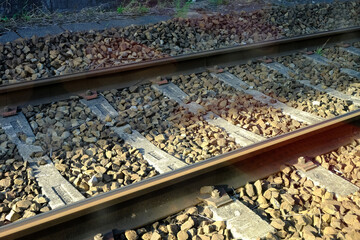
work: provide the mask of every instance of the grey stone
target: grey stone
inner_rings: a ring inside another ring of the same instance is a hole
[[[37,129],[38,128],[38,124],[34,121],[31,121],[30,124],[33,130]]]
[[[91,187],[96,185],[99,181],[95,175],[93,175],[88,182],[88,185]]]
[[[61,136],[62,139],[66,139],[67,138],[71,136],[69,135],[71,135],[69,131],[64,131]]]
[[[19,213],[18,213],[13,210],[12,209],[8,215],[6,215],[6,220],[11,221],[11,222],[15,221],[21,217]]]
[[[33,137],[27,137],[26,140],[26,144],[29,144],[30,145],[34,143],[35,142],[35,138]]]

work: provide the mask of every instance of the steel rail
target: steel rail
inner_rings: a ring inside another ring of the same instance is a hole
[[[307,156],[314,157],[319,154],[328,152],[351,142],[354,138],[358,138],[360,133],[360,109],[353,112],[307,127],[243,148],[189,166],[125,187],[102,194],[64,207],[4,226],[0,228],[0,239],[90,239],[98,232],[107,232],[115,229],[119,231],[134,228],[168,216],[188,207],[199,203],[196,197],[201,186],[208,185],[221,185],[237,188],[249,181],[253,181],[262,178],[279,171],[281,165],[294,162],[300,156]]]
[[[360,38],[360,27],[352,27],[343,29],[269,41],[262,42],[248,45],[244,45],[191,54],[165,58],[103,69],[35,80],[0,86],[0,107],[11,105],[36,104],[45,103],[67,98],[72,95],[82,92],[88,89],[105,90],[129,86],[136,82],[140,82],[152,79],[158,76],[166,76],[180,73],[193,72],[198,72],[214,65],[229,66],[244,63],[251,60],[265,56],[283,55],[292,53],[306,48],[313,49],[323,45],[326,41],[328,46],[343,41],[358,41]]]

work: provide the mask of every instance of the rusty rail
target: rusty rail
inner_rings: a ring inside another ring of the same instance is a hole
[[[158,76],[174,75],[179,73],[194,72],[198,72],[215,65],[228,66],[245,63],[249,60],[267,56],[284,55],[301,50],[305,48],[314,49],[322,45],[327,41],[327,46],[343,41],[359,41],[360,37],[360,27],[353,27],[344,29],[276,40],[209,51],[154,60],[104,69],[71,74],[62,76],[47,78],[7,85],[0,86],[0,107],[11,105],[34,104],[45,103],[67,98],[70,96],[88,89],[107,90],[115,88],[120,88],[129,86],[137,82],[147,81]]]
[[[242,186],[247,182],[256,180],[277,172],[282,164],[291,163],[300,156],[308,156],[313,157],[319,154],[327,152],[349,143],[355,138],[359,138],[360,128],[360,109],[330,120],[273,138],[266,141],[206,160],[141,182],[90,198],[47,213],[41,214],[29,219],[22,220],[0,228],[0,239],[90,239],[99,232],[105,233],[115,229],[121,230],[134,228],[155,221],[198,203],[197,196],[200,187],[206,185],[224,185],[236,188]]]
[[[243,185],[247,182],[265,177],[279,170],[280,165],[290,162],[303,155],[312,156],[327,152],[347,143],[360,134],[360,109],[351,113],[277,137],[219,156],[125,187],[84,200],[64,207],[4,226],[0,228],[0,239],[89,239],[99,232],[107,232],[112,229],[130,229],[162,218],[177,212],[187,207],[198,203],[197,196],[200,187],[206,185],[224,185],[235,188]],[[329,45],[342,41],[354,41],[360,39],[360,27],[346,29],[266,42],[223,49],[127,65],[96,71],[92,71],[4,86],[0,86],[0,106],[11,105],[18,105],[26,103],[43,103],[61,99],[88,89],[102,90],[122,87],[155,77],[187,72],[196,72],[210,66],[217,65],[227,66],[242,63],[266,55],[281,55],[307,48],[315,48],[321,45],[330,38]]]

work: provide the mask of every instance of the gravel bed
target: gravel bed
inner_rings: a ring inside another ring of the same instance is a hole
[[[276,136],[299,128],[306,125],[290,118],[290,116],[283,114],[281,110],[271,107],[256,100],[250,95],[240,92],[233,88],[224,84],[217,79],[212,77],[209,72],[202,72],[204,73],[184,76],[176,76],[172,77],[172,81],[191,97],[187,100],[194,101],[204,106],[207,111],[211,111],[227,120],[233,124],[238,125],[247,130],[266,137]]]
[[[352,45],[355,47],[360,48],[360,42],[357,42]]]
[[[107,136],[100,136],[98,140],[80,148],[75,148],[70,151],[58,151],[54,153],[52,158],[55,166],[63,176],[75,186],[84,196],[89,197],[135,183],[148,178],[158,175],[158,172],[143,159],[143,155],[136,149],[126,144],[114,133],[106,130],[101,131]],[[90,131],[94,131],[94,126],[99,127],[101,124],[94,123],[86,134],[90,134]]]
[[[352,69],[356,71],[360,71],[360,57],[356,55],[354,55],[343,50],[339,47],[332,47],[330,48],[325,48],[322,52],[322,56],[323,56],[338,64],[340,64],[341,67],[348,68]]]
[[[94,69],[115,66],[122,64],[134,63],[144,61],[161,58],[165,56],[165,55],[143,44],[138,44],[137,42],[131,41],[122,38],[112,37],[114,38],[104,38],[97,42],[92,44],[85,49],[86,58],[90,60],[90,69]]]
[[[313,182],[309,179],[300,177],[296,171],[292,168],[284,166],[281,172],[264,179],[246,185],[236,190],[239,195],[239,199],[251,208],[266,221],[272,225],[276,230],[275,235],[269,234],[266,239],[351,239],[355,240],[360,238],[360,191],[350,196],[337,198],[334,194],[326,191],[326,189],[315,186]]]
[[[129,146],[103,123],[97,120],[90,110],[78,101],[78,97],[74,97],[70,100],[39,106],[29,106],[23,110],[34,131],[36,138],[34,144],[42,146],[45,153],[49,154],[56,167],[62,175],[74,185],[83,194],[88,197],[124,186],[158,174],[143,158],[142,154],[136,149]]]
[[[46,212],[50,210],[50,206],[48,204],[48,200],[45,196],[41,194],[41,188],[37,183],[28,162],[24,161],[17,151],[16,146],[7,137],[4,131],[0,127],[0,197],[0,226],[22,219],[28,218],[40,213]]]
[[[132,25],[127,27],[94,32],[71,33],[66,32],[59,35],[38,38],[24,39],[12,43],[0,44],[0,85],[25,81],[92,69],[147,60],[162,57],[166,54],[174,56],[182,54],[221,48],[231,46],[311,33],[321,31],[359,25],[359,15],[356,10],[360,7],[360,1],[338,2],[330,4],[321,3],[317,4],[300,5],[293,7],[286,7],[274,6],[250,12],[242,12],[230,14],[218,14],[188,19],[177,18],[155,24],[151,24],[144,26],[136,26]]]
[[[204,20],[207,30],[194,26],[190,26],[192,23],[190,19],[174,19],[154,24],[136,26],[132,25],[124,28],[112,29],[103,31],[75,33],[66,32],[56,36],[26,39],[19,41],[0,45],[0,59],[3,63],[0,67],[2,78],[0,84],[14,83],[20,80],[34,80],[38,78],[67,74],[73,72],[82,71],[115,65],[136,62],[163,57],[163,53],[176,55],[220,48],[239,44],[240,39],[234,39],[238,30],[229,33],[239,23],[228,24],[228,30],[216,29],[215,33],[209,30],[210,24]],[[266,24],[264,20],[253,20],[261,16],[257,13],[243,16],[242,30],[256,29],[256,32],[245,32],[242,42],[248,39],[252,42],[252,34],[263,36],[257,32],[269,32],[271,36],[278,34],[269,26],[266,31],[261,27]],[[210,18],[211,26],[216,22],[216,27],[228,20],[219,15]],[[229,21],[235,21],[236,17],[228,15]],[[265,34],[267,38],[256,40],[264,40],[269,37]]]
[[[324,118],[330,118],[355,110],[356,106],[350,101],[344,101],[330,96],[303,85],[293,79],[288,79],[276,71],[267,69],[269,68],[263,66],[259,63],[253,63],[239,66],[230,69],[229,71],[239,77],[253,88],[292,107],[317,115]]]
[[[205,16],[198,18],[175,18],[165,22],[161,22],[154,25],[132,26],[119,29],[120,33],[131,40],[153,47],[173,56],[176,55],[216,49],[226,47],[242,44],[247,44],[266,40],[270,40],[281,37],[280,29],[273,24],[269,22],[267,17],[264,11],[261,10],[252,12],[244,12],[229,14],[216,14],[212,16]]]
[[[179,159],[183,160],[187,163],[193,163],[199,161],[239,148],[234,139],[228,136],[228,134],[219,128],[208,124],[200,115],[195,115],[178,106],[178,104],[152,89],[150,85],[143,85],[124,89],[113,93],[109,91],[104,92],[104,95],[119,113],[117,121],[118,126],[126,124],[131,124],[132,128],[140,132],[146,138],[159,148]]]
[[[299,4],[293,7],[277,6],[271,8],[267,11],[268,19],[277,26],[283,30],[282,33],[287,37],[295,36],[331,30],[353,26],[359,26],[360,16],[358,10],[360,6],[360,1],[336,1],[331,3]]]
[[[203,16],[199,18],[184,19],[179,18],[153,25],[155,27],[147,29],[144,25],[135,27],[137,34],[130,34],[133,32],[132,27],[128,28],[129,35],[126,34],[127,28],[123,30],[125,37],[151,46],[155,46],[163,52],[172,55],[215,49],[227,46],[242,44],[247,44],[255,42],[300,35],[352,26],[359,26],[360,19],[356,9],[360,8],[360,1],[354,1],[350,2],[337,2],[329,4],[322,3],[297,5],[293,7],[277,6],[261,9],[251,12],[235,12],[231,14],[215,14],[211,16]]]
[[[27,81],[42,78],[67,74],[73,72],[84,71],[104,67],[115,66],[121,64],[137,62],[160,58],[165,56],[153,49],[132,41],[119,37],[107,37],[99,32],[89,31],[90,32],[72,33],[67,32],[54,36],[26,39],[21,39],[4,45],[0,44],[0,63],[1,61],[0,71],[1,75],[0,84],[14,83],[20,81]]]
[[[350,145],[340,147],[340,148],[335,151],[325,154],[317,156],[315,160],[319,163],[325,168],[330,170],[340,176],[350,181],[354,184],[360,187],[360,173],[359,169],[360,165],[360,139],[358,139],[353,141]]]
[[[44,153],[51,155],[55,151],[61,150],[70,151],[74,147],[81,147],[94,142],[102,135],[101,131],[105,129],[104,123],[102,128],[97,129],[89,135],[84,134],[85,130],[89,130],[88,126],[98,122],[95,115],[91,111],[90,109],[85,106],[79,101],[79,97],[72,97],[69,100],[56,102],[50,104],[46,104],[35,106],[29,105],[21,109],[26,117],[36,137],[34,144],[40,146],[44,149]]]
[[[276,229],[274,232],[261,239],[346,239],[355,240],[360,238],[360,191],[348,196],[339,197],[323,188],[317,186],[309,179],[301,177],[293,167],[281,166],[281,172],[248,184],[235,190],[236,197]],[[226,227],[226,222],[215,221],[211,220],[212,214],[207,207],[197,206],[188,209],[173,216],[139,229],[129,230],[113,231],[117,239],[232,239],[230,232]],[[101,240],[103,235],[99,234],[94,237],[94,240]]]
[[[316,64],[312,61],[306,58],[301,55],[295,56],[287,56],[279,58],[278,61],[286,66],[291,68],[295,70],[295,74],[293,74],[293,77],[298,80],[310,80],[310,84],[316,85],[321,84],[324,89],[329,87],[353,96],[360,96],[360,79],[354,78],[347,74],[340,72],[340,68],[334,64],[327,66]]]
[[[193,239],[224,240],[233,239],[233,238],[230,232],[226,227],[226,222],[222,221],[212,221],[212,213],[210,209],[205,206],[195,206],[187,209],[175,215],[167,217],[167,218],[141,228],[133,230],[125,230],[119,231],[113,230],[115,239],[126,239],[130,240],[141,239],[145,240],[176,239],[180,240]],[[102,240],[103,238],[102,234],[99,234],[94,237],[94,240]]]

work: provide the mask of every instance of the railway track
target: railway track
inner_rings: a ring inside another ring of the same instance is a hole
[[[341,195],[350,196],[356,206],[359,183],[358,164],[350,156],[357,156],[359,114],[358,77],[358,58],[359,28],[342,30],[172,58],[166,58],[149,62],[4,86],[0,87],[2,105],[22,105],[17,115],[0,118],[3,157],[1,177],[2,196],[1,217],[2,224],[0,238],[9,239],[19,238],[30,239],[63,238],[84,239],[116,229],[110,235],[118,237],[127,229],[134,229],[199,204],[199,188],[210,185],[225,185],[224,191],[231,193],[236,205],[246,203],[246,211],[264,226],[264,233],[283,238],[286,232],[302,232],[288,227],[299,222],[286,217],[304,213],[299,210],[291,212],[284,202],[293,202],[289,196],[268,198],[267,185],[273,185],[282,194],[298,186],[302,192],[314,187],[323,194],[334,192],[327,200],[342,201]],[[214,216],[226,220],[217,209],[200,207],[194,212],[206,218],[196,220],[197,224]],[[326,220],[312,236],[317,237],[339,233],[335,226],[327,230]],[[238,238],[243,235],[231,223],[221,234]],[[327,41],[327,46],[321,55],[308,52]],[[295,206],[302,211],[310,211],[310,205],[301,201]],[[334,181],[341,181],[347,192],[335,187]],[[307,156],[304,163],[293,166],[300,156]],[[258,179],[265,192],[258,190],[260,183],[248,184]],[[349,42],[351,46],[340,45],[339,39]],[[179,220],[177,228],[182,228],[183,222]],[[313,219],[313,225],[319,224],[319,219]],[[3,113],[11,115],[11,108]],[[327,153],[339,148],[338,153]],[[320,214],[326,214],[319,205]],[[344,81],[351,87],[346,88]],[[341,52],[341,58],[335,56]]]

